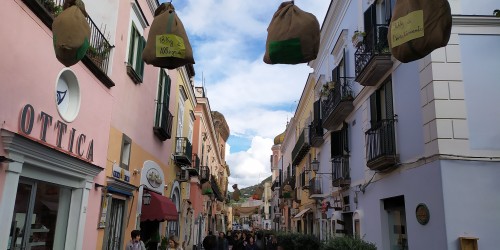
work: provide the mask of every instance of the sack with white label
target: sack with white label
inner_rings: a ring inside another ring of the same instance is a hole
[[[173,69],[190,64],[194,64],[193,52],[184,27],[181,21],[178,17],[172,4],[167,2],[159,6],[156,10],[154,19],[149,32],[145,48],[142,55],[142,59],[147,63],[155,66],[169,69]]]
[[[316,59],[319,50],[320,38],[320,26],[318,20],[313,14],[303,11],[292,2],[294,1],[288,1],[281,4],[275,13],[267,30],[268,34],[266,42],[266,49],[263,61],[268,64],[293,64],[306,63],[312,60]]]
[[[85,55],[90,45],[90,38],[91,32],[89,23],[86,19],[87,15],[84,4],[81,0],[74,1],[65,1],[63,8],[64,9],[54,20],[52,24],[53,38],[53,45],[57,59],[63,64],[68,67],[73,65],[80,61]]]
[[[396,2],[388,35],[388,39],[392,55],[400,61],[405,63],[417,60],[426,56],[434,50],[438,48],[446,46],[450,38],[452,23],[451,11],[450,6],[447,0],[398,0]]]

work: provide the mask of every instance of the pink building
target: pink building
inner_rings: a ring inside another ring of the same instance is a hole
[[[0,11],[3,20],[0,24],[0,33],[3,37],[0,49],[3,59],[0,68],[2,79],[0,86],[0,157],[0,222],[0,249],[37,249],[37,246],[43,246],[47,249],[94,249],[100,201],[100,191],[94,184],[102,181],[106,164],[112,109],[111,87],[114,83],[109,78],[105,81],[99,80],[107,77],[107,68],[101,68],[87,58],[85,63],[81,62],[67,69],[56,60],[52,46],[52,33],[44,18],[39,9],[27,7],[35,1],[5,1]]]

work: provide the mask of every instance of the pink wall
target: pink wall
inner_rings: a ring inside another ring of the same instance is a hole
[[[0,89],[0,118],[1,128],[15,132],[18,132],[20,112],[24,105],[30,104],[34,107],[36,118],[43,111],[53,117],[52,125],[47,131],[47,144],[55,147],[56,137],[55,123],[59,120],[64,122],[60,117],[56,108],[55,99],[56,78],[64,66],[56,60],[52,46],[52,33],[27,6],[20,0],[15,1],[5,1],[0,9],[0,15],[4,21],[0,23],[0,34],[2,34],[0,53],[3,58],[0,63],[0,74],[1,78]],[[88,141],[94,139],[93,160],[94,164],[105,168],[112,109],[112,100],[111,91],[102,84],[81,62],[71,67],[79,81],[81,97],[81,104],[79,113],[74,122],[66,123],[69,131],[63,137],[63,148],[67,144],[70,128],[76,128],[77,134],[84,133],[87,137],[84,150],[87,151]],[[95,189],[91,189],[88,202],[87,219],[83,249],[94,249],[97,236],[96,224],[100,200],[100,195]],[[36,119],[31,135],[35,140],[39,138],[41,125]],[[101,183],[105,172],[101,172],[96,181]],[[66,152],[64,148],[61,152]]]

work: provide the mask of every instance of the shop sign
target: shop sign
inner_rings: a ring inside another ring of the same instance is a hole
[[[122,168],[117,164],[113,164],[113,177],[124,181],[126,182],[130,182],[130,171],[126,170]]]
[[[152,168],[148,170],[146,174],[146,177],[149,183],[152,187],[156,188],[160,187],[160,186],[163,182],[162,178],[158,170],[153,168]]]
[[[35,138],[49,144],[54,145],[58,148],[70,154],[87,160],[93,163],[93,139],[88,140],[86,134],[80,133],[74,128],[69,129],[67,124],[59,120],[56,121],[54,125],[55,134],[51,133],[52,129],[48,129],[53,126],[53,117],[45,112],[41,111],[35,125],[35,116],[36,116],[34,108],[31,104],[26,104],[21,111],[21,117],[19,125],[19,131],[23,134],[29,137],[34,138],[31,134],[34,126],[41,126],[41,130],[39,138]],[[69,135],[65,136],[68,131],[69,131]],[[89,144],[85,144],[87,140]],[[67,144],[64,145],[63,141]]]

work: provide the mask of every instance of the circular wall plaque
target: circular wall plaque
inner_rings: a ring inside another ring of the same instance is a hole
[[[430,217],[429,209],[428,208],[425,204],[421,203],[417,205],[416,210],[416,218],[418,222],[422,225],[426,225],[429,221]]]
[[[78,80],[74,72],[67,68],[64,68],[59,75],[56,82],[55,98],[56,102],[57,110],[63,120],[67,122],[73,122],[78,114],[80,107],[80,90]]]

